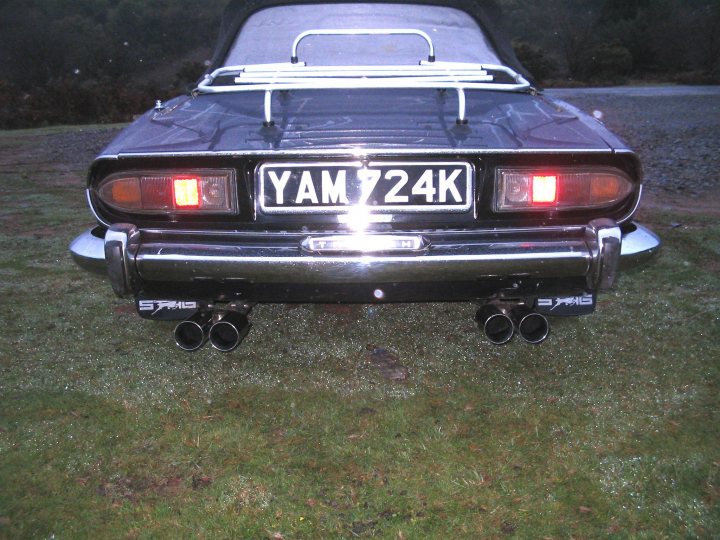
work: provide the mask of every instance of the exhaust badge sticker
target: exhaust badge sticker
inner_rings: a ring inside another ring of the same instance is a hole
[[[589,294],[578,296],[561,297],[543,298],[538,298],[536,309],[539,313],[555,316],[574,316],[590,314],[595,310],[596,299],[595,295]]]
[[[183,320],[191,316],[200,309],[200,303],[196,301],[158,300],[153,300],[137,299],[137,308],[138,312],[142,318],[157,320]]]

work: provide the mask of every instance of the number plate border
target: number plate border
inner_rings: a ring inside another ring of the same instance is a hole
[[[256,196],[256,206],[264,215],[340,215],[347,214],[359,207],[355,205],[343,205],[316,207],[289,207],[265,206],[264,171],[269,168],[314,167],[312,168],[333,167],[342,167],[371,168],[375,166],[389,167],[394,166],[400,168],[404,166],[462,166],[466,168],[468,179],[466,187],[466,204],[461,206],[457,205],[430,204],[422,205],[392,205],[374,206],[370,205],[365,207],[370,215],[376,214],[443,213],[465,213],[472,210],[474,201],[475,167],[470,161],[393,161],[375,160],[366,162],[351,160],[349,161],[315,162],[264,162],[258,165],[255,172]]]

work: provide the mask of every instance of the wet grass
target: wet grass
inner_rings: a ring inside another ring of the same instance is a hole
[[[74,235],[92,222],[84,206],[81,176],[62,187],[30,169],[26,180],[0,170],[4,206],[0,210],[0,328],[0,538],[319,538],[572,537],[707,538],[720,531],[720,293],[720,231],[716,216],[660,210],[646,211],[641,218],[663,236],[664,249],[651,267],[624,275],[617,290],[601,297],[598,311],[589,317],[555,320],[550,340],[537,348],[517,341],[502,348],[485,343],[473,324],[471,304],[431,304],[340,307],[263,305],[253,310],[253,329],[240,349],[226,356],[209,349],[183,355],[171,341],[171,324],[140,321],[129,302],[114,298],[108,285],[76,269],[65,250]],[[369,350],[380,347],[393,351],[409,372],[405,382],[387,381],[373,362]]]

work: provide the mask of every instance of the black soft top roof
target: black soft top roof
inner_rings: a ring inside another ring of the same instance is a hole
[[[508,39],[502,29],[501,9],[494,0],[335,0],[328,2],[321,2],[317,0],[300,0],[296,1],[280,0],[231,0],[223,14],[220,32],[208,72],[223,66],[223,62],[234,42],[238,32],[248,18],[254,13],[265,8],[277,6],[328,3],[336,4],[349,3],[384,3],[445,6],[458,9],[471,15],[482,29],[490,43],[497,53],[503,64],[521,73],[531,80],[531,76],[518,60]]]

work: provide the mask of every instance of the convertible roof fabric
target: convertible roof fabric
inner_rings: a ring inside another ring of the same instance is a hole
[[[301,0],[297,1],[279,0],[231,0],[223,14],[219,36],[208,71],[209,72],[222,66],[235,41],[239,30],[253,13],[269,7],[293,5],[328,3],[338,4],[349,3],[384,3],[445,6],[461,10],[473,17],[485,34],[491,45],[497,53],[502,63],[521,73],[530,79],[531,76],[518,60],[508,39],[502,29],[502,19],[501,10],[495,0],[370,0],[333,0],[329,2],[320,2],[316,0]]]
[[[411,28],[425,33],[430,37],[436,58],[443,62],[498,64],[502,62],[473,17],[463,11],[443,6],[367,3],[360,2],[351,4],[322,3],[311,6],[277,6],[258,11],[247,19],[224,61],[225,66],[289,62],[295,38],[307,30],[366,29],[374,31]],[[413,64],[430,56],[430,45],[417,35],[345,35],[336,36],[317,36],[313,39],[307,39],[297,51],[298,57],[311,66],[341,66],[404,65]]]

